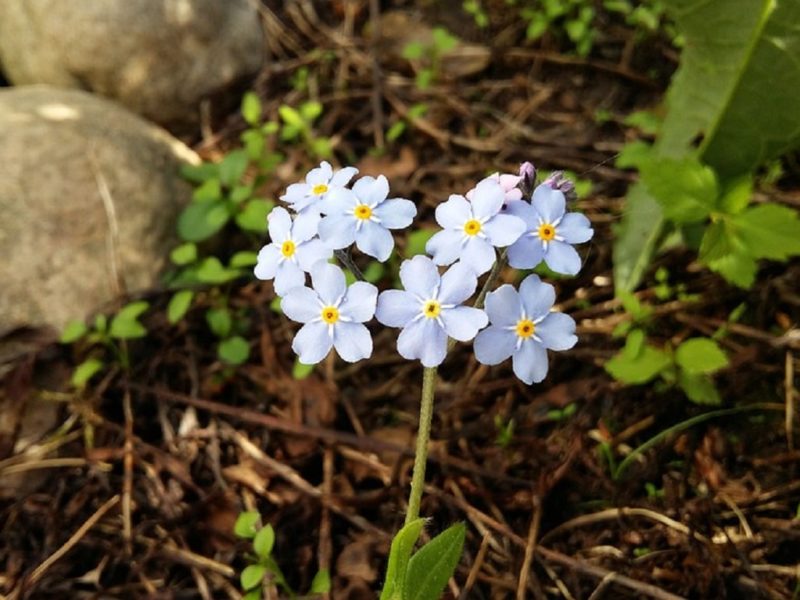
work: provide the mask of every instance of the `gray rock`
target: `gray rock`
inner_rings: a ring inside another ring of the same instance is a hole
[[[175,220],[180,207],[189,201],[191,190],[177,172],[181,162],[199,163],[196,154],[169,134],[113,102],[80,91],[32,86],[0,89],[0,269],[0,332],[21,325],[50,325],[60,328],[72,318],[81,318],[115,297],[121,286],[133,291],[154,285],[170,248],[174,245]]]
[[[17,85],[41,83],[86,90],[115,99],[132,110],[160,123],[189,122],[197,119],[199,101],[245,75],[255,72],[262,62],[264,45],[263,33],[255,3],[244,0],[0,0],[0,63],[7,79]]]

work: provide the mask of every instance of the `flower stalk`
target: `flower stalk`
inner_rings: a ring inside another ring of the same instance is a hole
[[[432,421],[437,367],[428,367],[423,369],[423,378],[420,409],[420,415],[412,479],[405,525],[419,518],[420,505],[425,481],[425,475],[431,426]]]

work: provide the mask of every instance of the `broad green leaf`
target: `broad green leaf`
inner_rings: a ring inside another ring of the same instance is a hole
[[[659,204],[647,191],[646,187],[640,182],[629,189],[626,199],[625,211],[620,225],[614,229],[616,239],[613,246],[614,282],[616,293],[633,291],[637,287],[650,263],[650,259],[656,248],[665,222]]]
[[[253,185],[249,184],[247,185],[236,185],[231,191],[228,197],[230,201],[236,204],[240,204],[246,200],[250,198],[253,192]]]
[[[245,204],[243,210],[236,215],[235,220],[237,225],[243,230],[261,233],[267,231],[267,216],[274,206],[273,202],[267,200],[257,199],[253,199]]]
[[[326,569],[322,569],[316,573],[312,581],[310,589],[310,594],[322,594],[329,593],[331,588],[330,572]]]
[[[80,389],[84,388],[90,379],[104,367],[104,363],[100,360],[96,358],[89,358],[77,366],[71,377],[71,384],[76,388]]]
[[[187,242],[175,248],[171,251],[170,256],[171,261],[175,264],[181,266],[194,262],[197,258],[197,246],[192,242]]]
[[[248,359],[250,352],[249,344],[245,339],[240,336],[233,336],[219,342],[218,347],[218,355],[221,360],[230,365],[238,365],[242,364]]]
[[[275,542],[275,533],[271,524],[267,524],[256,533],[253,539],[253,548],[259,559],[264,559],[270,556]]]
[[[129,304],[122,308],[111,320],[109,331],[110,336],[117,339],[132,339],[144,337],[147,333],[146,328],[138,321],[138,317],[149,308],[149,303],[145,301],[137,301]]]
[[[220,202],[191,203],[180,214],[177,225],[179,235],[184,241],[197,242],[207,239],[220,230],[231,217],[224,203]]]
[[[61,335],[59,341],[64,344],[70,344],[82,338],[88,331],[87,325],[82,321],[73,320],[68,323]]]
[[[419,518],[405,525],[393,538],[389,555],[384,586],[379,600],[399,600],[405,598],[405,585],[406,573],[411,555],[425,523],[425,519]]]
[[[243,511],[238,516],[234,526],[234,531],[235,535],[242,538],[251,539],[255,536],[257,530],[257,526],[260,519],[260,514],[256,511]]]
[[[740,237],[752,256],[756,258],[766,258],[785,261],[788,257],[800,254],[800,220],[796,211],[788,207],[776,204],[763,204],[748,209],[733,218],[733,222]]]
[[[737,214],[743,211],[749,203],[752,197],[753,179],[751,175],[747,174],[728,182],[719,199],[718,204],[719,208],[724,212],[730,214]]]
[[[215,178],[207,180],[194,190],[192,197],[193,201],[201,203],[219,201],[222,197],[222,190],[220,180],[215,175]],[[214,165],[216,170],[217,165]]]
[[[224,338],[228,336],[231,330],[232,324],[232,318],[230,312],[227,308],[211,308],[207,310],[205,315],[206,321],[212,331],[217,337]]]
[[[713,382],[709,376],[702,374],[692,374],[685,372],[680,372],[678,376],[678,384],[684,391],[689,399],[698,404],[707,405],[717,405],[721,404],[721,399],[717,390]]]
[[[691,338],[680,344],[675,352],[675,359],[677,363],[683,370],[692,375],[710,374],[728,365],[728,360],[725,354],[714,340],[707,338]]]
[[[242,600],[262,600],[262,590],[260,587],[256,587],[247,592],[242,596]]]
[[[221,284],[235,279],[241,275],[241,272],[236,269],[231,269],[224,267],[218,258],[214,257],[208,257],[199,264],[196,273],[196,277],[200,282],[210,284]]]
[[[734,243],[730,229],[726,221],[721,220],[710,223],[706,228],[699,249],[699,259],[707,263],[727,256],[735,250]]]
[[[652,159],[653,153],[653,145],[641,140],[637,140],[624,145],[614,161],[616,167],[622,169],[637,168],[648,161]]]
[[[465,536],[466,528],[462,522],[452,526],[434,538],[413,555],[409,562],[405,581],[404,600],[439,600],[448,581],[453,574],[461,557]]]
[[[672,365],[672,359],[668,353],[648,344],[643,344],[639,334],[640,330],[634,330],[628,337],[624,348],[604,365],[606,371],[619,381],[632,385],[645,383],[656,377]]]
[[[180,290],[173,295],[168,304],[167,311],[168,320],[170,324],[174,324],[181,320],[185,315],[190,307],[195,293],[191,290]]]
[[[249,91],[243,96],[241,108],[241,113],[245,121],[252,126],[257,126],[260,122],[262,114],[262,109],[261,102],[258,96],[255,92]]]
[[[234,186],[238,183],[245,171],[249,162],[249,158],[246,151],[241,149],[232,151],[225,156],[223,160],[219,163],[219,167],[220,181],[229,188]]]
[[[213,163],[204,162],[199,165],[194,165],[186,164],[181,166],[180,171],[181,176],[194,183],[201,184],[211,179],[218,177],[218,172],[217,165]]]
[[[729,253],[716,259],[711,259],[705,262],[711,270],[718,273],[730,282],[742,288],[750,288],[754,282],[758,267],[756,261],[747,253],[739,249],[735,248]]]
[[[243,590],[250,590],[260,585],[267,571],[267,567],[260,564],[254,564],[246,567],[242,572],[240,578],[240,583]]]
[[[689,223],[703,221],[715,207],[718,194],[718,186],[713,170],[701,164],[694,158],[688,157],[681,159],[666,159],[647,161],[641,168],[642,180],[651,196],[660,204],[664,216],[675,223]]]

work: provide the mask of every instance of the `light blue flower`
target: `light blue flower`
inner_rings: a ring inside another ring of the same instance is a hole
[[[373,344],[369,331],[363,323],[371,319],[376,311],[377,287],[365,282],[357,282],[347,287],[344,274],[340,268],[327,262],[317,262],[311,270],[312,287],[295,287],[282,298],[281,308],[285,315],[293,320],[304,324],[293,340],[292,347],[302,364],[316,364],[326,357],[333,346],[343,360],[353,362],[372,356]]]
[[[316,236],[320,216],[312,212],[299,214],[293,222],[287,210],[281,207],[275,207],[268,216],[268,226],[271,242],[260,249],[254,272],[257,278],[264,280],[274,279],[274,291],[279,296],[283,296],[293,287],[305,285],[305,272],[310,272],[312,267],[316,262],[329,260],[333,254],[331,249],[324,245]]]
[[[512,356],[513,373],[527,384],[542,382],[548,372],[548,359],[546,350],[565,350],[573,347],[577,341],[574,319],[565,314],[551,311],[555,298],[555,291],[552,285],[542,282],[537,275],[530,275],[521,283],[519,294],[511,285],[505,284],[487,295],[485,306],[491,325],[476,335],[474,346],[477,361],[487,365],[496,365]]]
[[[420,359],[424,367],[433,367],[442,363],[447,353],[447,340],[448,336],[460,341],[470,341],[487,322],[487,316],[482,310],[460,305],[476,291],[477,279],[471,269],[459,263],[453,266],[440,276],[437,268],[429,257],[419,255],[402,263],[399,275],[405,290],[390,290],[382,292],[378,299],[376,314],[377,320],[386,326],[403,328],[397,342],[398,351],[406,360]]]
[[[517,216],[525,222],[526,232],[508,249],[508,258],[510,266],[520,269],[535,268],[543,259],[551,270],[561,274],[576,275],[581,267],[581,258],[571,244],[584,243],[593,237],[593,230],[588,219],[582,214],[565,212],[565,197],[563,193],[547,184],[541,184],[534,191],[531,203],[523,202],[515,202],[508,205],[508,213]]]
[[[451,195],[447,201],[438,205],[435,212],[436,220],[443,229],[432,237],[426,245],[426,251],[437,265],[449,265],[458,260],[470,267],[478,276],[490,270],[496,259],[495,247],[503,247],[513,244],[525,230],[525,223],[516,216],[500,213],[505,200],[504,189],[499,182],[490,178],[480,182],[473,191],[471,202],[461,195]],[[509,205],[519,204],[512,201]]]
[[[388,259],[394,246],[394,239],[389,230],[403,228],[411,224],[418,210],[412,201],[400,198],[388,199],[389,187],[386,177],[381,175],[376,178],[365,176],[355,183],[352,190],[342,188],[331,191],[320,210],[326,215],[319,224],[319,235],[324,243],[335,249],[346,248],[355,242],[358,249],[382,262]]]
[[[320,213],[329,193],[336,189],[344,188],[348,183],[359,171],[353,167],[346,167],[333,172],[332,166],[326,161],[322,161],[320,166],[311,170],[306,176],[304,182],[289,185],[285,194],[279,198],[288,203],[293,210],[298,213],[310,210]]]

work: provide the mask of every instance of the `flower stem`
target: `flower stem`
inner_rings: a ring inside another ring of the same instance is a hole
[[[487,294],[494,285],[502,270],[507,265],[507,250],[503,250],[500,256],[496,261],[484,284],[473,305],[476,308],[483,308],[484,302]]]
[[[424,368],[419,421],[411,488],[405,522],[407,524],[419,518],[419,512],[422,494],[425,481],[425,474],[433,410],[436,377],[437,367]]]
[[[363,273],[361,271],[352,259],[348,250],[335,250],[334,255],[344,267],[351,271],[358,281],[365,281]]]

